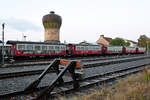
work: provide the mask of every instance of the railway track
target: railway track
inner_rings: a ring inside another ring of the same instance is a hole
[[[123,64],[117,65],[119,64],[112,65],[108,65],[109,69],[106,70],[106,68],[96,67],[96,69],[91,68],[87,68],[86,71],[88,73],[84,73],[87,75],[82,79],[77,80],[80,82],[80,88],[81,88],[93,85],[94,84],[99,84],[110,81],[117,79],[118,77],[122,77],[127,75],[141,71],[144,67],[145,66],[150,64],[149,59],[145,59],[147,60],[141,60],[136,63],[136,61],[130,62],[126,62]],[[54,96],[59,93],[69,93],[70,91],[74,91],[74,89],[72,85],[72,81],[70,80],[71,81],[66,81],[64,85],[60,86],[55,88],[51,94],[51,96]],[[20,98],[27,97],[31,96],[31,94],[30,93],[24,94],[23,92],[25,91],[16,91],[18,92],[8,93],[10,94],[5,94],[0,96],[0,99],[7,100],[9,100],[9,97],[14,97],[14,100],[16,99],[20,100],[24,100]],[[34,96],[36,97],[38,93],[40,93],[43,89],[47,87],[48,86],[42,86],[38,88],[37,87],[35,91],[31,91],[33,92],[32,96],[35,97]],[[90,71],[93,72],[89,76]],[[47,99],[49,98],[45,99],[45,100],[49,100]],[[8,98],[6,98],[7,96]],[[142,63],[143,62],[145,63]],[[21,95],[22,94],[24,95]]]
[[[82,60],[84,62],[89,61],[100,60],[104,60],[108,59],[106,60],[111,59],[121,58],[132,57],[138,56],[142,56],[145,54],[140,54],[136,55],[125,55],[117,56],[119,55],[115,56],[104,56],[106,57],[100,56],[94,56],[90,57],[92,56],[84,57],[66,57],[68,58],[64,57],[60,57],[59,59],[63,59],[74,60]],[[47,65],[54,59],[45,59],[47,60],[43,59],[40,59],[36,60],[30,60],[18,61],[13,64],[8,64],[10,63],[5,64],[5,67],[18,67],[21,66],[19,67],[23,66],[38,65]]]
[[[92,58],[90,59],[97,58],[103,58],[104,56],[92,55],[94,56],[83,56],[69,57],[71,56],[65,57],[59,57],[45,58],[36,58],[32,59],[34,58],[30,59],[18,59],[14,62],[17,63],[21,63],[28,62],[32,62],[45,61],[46,60],[47,61],[52,60],[56,58],[59,59],[57,58],[64,59],[73,59],[71,60],[79,59],[83,59]],[[105,56],[105,57],[109,57],[107,58],[111,57],[115,57],[116,56],[121,57],[125,56],[124,57],[128,56],[132,56],[145,55],[143,54],[134,54],[136,55],[133,54],[131,55],[113,55],[115,56],[111,55],[106,56],[108,55]]]
[[[106,65],[113,64],[127,62],[136,61],[141,59],[145,59],[150,57],[150,56],[139,56],[139,57],[123,58],[116,59],[106,60],[99,61],[99,59],[92,61],[94,62],[90,61],[89,63],[89,58],[87,62],[84,61],[83,64],[83,68],[86,69],[84,68],[97,67]],[[26,71],[26,69],[17,71],[13,70],[15,71],[10,70],[8,73],[7,70],[1,69],[0,75],[0,79],[10,78],[17,77],[27,76],[34,75],[42,73],[42,72],[46,67],[46,66],[38,68],[40,67],[37,66],[35,67],[33,68],[35,69],[27,69]],[[50,72],[49,70],[49,73],[53,73],[54,71],[55,70],[51,70]],[[14,67],[13,69],[15,69]]]

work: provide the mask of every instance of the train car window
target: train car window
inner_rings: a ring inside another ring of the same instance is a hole
[[[90,45],[89,50],[92,50],[92,47]]]
[[[85,50],[88,50],[88,47],[86,45]]]
[[[90,50],[90,46],[88,46],[88,50]]]
[[[55,50],[59,50],[59,46],[55,46]]]
[[[90,49],[89,48],[88,45],[86,50]]]
[[[92,47],[90,45],[89,50],[92,50]]]
[[[33,45],[27,45],[27,50],[33,50]]]
[[[92,47],[92,51],[93,50],[96,48]]]
[[[65,50],[65,46],[61,46],[61,50]]]
[[[89,50],[92,50],[92,47],[90,45]]]
[[[97,47],[95,47],[95,50],[97,50]]]
[[[99,47],[97,47],[97,50],[99,50]]]
[[[82,50],[82,47],[80,45],[80,50]]]
[[[80,46],[76,46],[78,51],[79,49],[80,51]]]
[[[18,45],[18,50],[25,50],[25,45]]]
[[[42,46],[42,50],[47,50],[47,46]]]
[[[98,47],[96,47],[96,50],[98,50]]]
[[[61,50],[64,50],[62,45],[61,47],[60,45]]]
[[[94,46],[93,45],[92,50],[94,50]]]
[[[95,47],[93,45],[92,50],[95,50]]]
[[[86,47],[84,45],[84,50],[86,50]]]
[[[95,47],[95,50],[97,50],[97,47]]]
[[[80,45],[80,50],[82,50],[82,47]]]
[[[63,46],[64,48],[65,51],[67,47],[66,46],[66,45]]]
[[[35,50],[41,50],[41,46],[35,46]]]
[[[95,46],[94,45],[93,50],[95,50]]]
[[[49,50],[53,50],[54,48],[54,46],[49,46]]]
[[[80,50],[80,47],[77,46],[77,50]]]
[[[84,50],[84,47],[82,45],[81,50]]]
[[[91,50],[91,46],[90,45],[88,50]]]

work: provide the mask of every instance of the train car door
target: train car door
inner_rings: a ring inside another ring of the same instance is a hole
[[[122,54],[126,54],[126,48],[123,46]]]
[[[73,55],[74,53],[74,45],[70,44],[69,44],[67,48],[66,53],[69,55]]]
[[[136,49],[136,54],[138,54],[139,50],[137,46]]]
[[[107,47],[104,46],[104,45],[101,47],[102,51],[102,55],[105,55],[106,53]]]

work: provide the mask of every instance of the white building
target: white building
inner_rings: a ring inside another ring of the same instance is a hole
[[[136,47],[138,43],[134,41],[130,40],[123,39],[126,41],[124,42],[129,42],[131,47]]]

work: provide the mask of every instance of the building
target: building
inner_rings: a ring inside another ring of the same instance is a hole
[[[129,42],[131,47],[136,47],[138,43],[134,41],[130,40],[123,39],[126,41],[124,42]]]
[[[0,41],[0,45],[2,43],[1,39]]]
[[[89,44],[87,41],[83,41],[78,44]]]
[[[113,38],[105,37],[103,36],[105,35],[100,35],[100,37],[96,42],[97,44],[108,45],[109,45],[109,44],[112,39]]]

